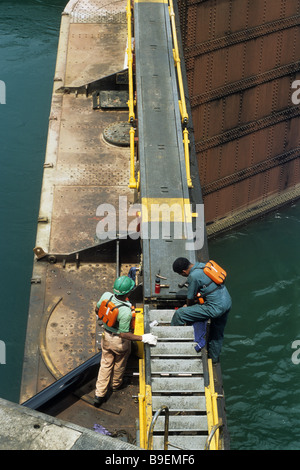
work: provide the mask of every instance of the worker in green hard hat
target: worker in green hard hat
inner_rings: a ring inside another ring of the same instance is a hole
[[[131,350],[131,341],[140,341],[155,346],[158,338],[152,334],[136,335],[131,331],[132,311],[132,306],[129,300],[131,294],[135,286],[135,281],[127,276],[121,276],[116,279],[113,286],[113,293],[109,292],[105,292],[97,303],[95,310],[98,317],[101,318],[100,313],[103,307],[105,311],[109,315],[111,306],[117,307],[118,313],[114,324],[110,326],[106,323],[107,319],[103,319],[103,326],[104,330],[101,341],[102,356],[96,386],[94,405],[98,407],[106,401],[107,393],[111,384],[112,391],[116,391],[122,388],[126,385],[123,379],[127,363]]]
[[[119,295],[124,295],[132,291],[135,286],[135,281],[127,276],[121,276],[116,279],[114,283],[113,290],[114,294]]]

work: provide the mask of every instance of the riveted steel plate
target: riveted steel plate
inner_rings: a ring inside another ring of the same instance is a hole
[[[70,28],[67,69],[66,72],[65,86],[80,86],[103,77],[123,70],[125,57],[127,34],[127,29],[126,24],[71,24]]]
[[[96,317],[94,311],[95,305],[103,292],[110,289],[115,275],[115,264],[81,264],[78,269],[75,264],[68,264],[64,267],[60,264],[49,265],[47,271],[46,305],[51,305],[58,292],[62,298],[50,315],[44,332],[47,348],[47,355],[55,367],[64,375],[85,361],[97,352],[96,347]]]
[[[52,218],[52,222],[51,253],[71,253],[100,243],[97,234],[101,223],[104,228],[105,224],[101,222],[104,218],[104,210],[110,208],[113,215],[116,214],[116,225],[114,219],[111,226],[118,228],[119,224],[118,219],[119,196],[127,194],[127,188],[122,192],[121,188],[111,187],[104,187],[66,186],[55,188],[54,201],[54,212]],[[101,215],[99,211],[102,206]]]
[[[263,2],[225,0],[218,3],[212,0],[188,4],[179,0],[178,5],[180,13],[184,55],[195,136],[195,143],[205,208],[205,218],[210,227],[210,232],[214,234],[267,212],[271,206],[276,207],[284,194],[287,202],[299,197],[300,170],[295,158],[289,158],[290,153],[299,148],[299,133],[295,135],[295,129],[299,127],[299,107],[292,102],[292,84],[299,69],[300,39],[299,25],[300,21],[299,11],[300,1],[286,2],[267,0]],[[223,222],[226,217],[226,229]]]

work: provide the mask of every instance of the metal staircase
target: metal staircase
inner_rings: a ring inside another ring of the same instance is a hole
[[[147,322],[152,323],[158,323],[150,328],[150,332],[159,337],[157,345],[150,348],[150,357],[146,364],[146,369],[151,368],[148,372],[150,376],[152,395],[152,413],[156,413],[162,406],[167,406],[169,410],[168,450],[182,449],[191,450],[204,449],[208,434],[208,428],[203,367],[202,354],[195,351],[194,330],[192,326],[178,327],[169,326],[174,310],[149,310]],[[153,450],[164,449],[164,416],[159,416],[153,429]]]

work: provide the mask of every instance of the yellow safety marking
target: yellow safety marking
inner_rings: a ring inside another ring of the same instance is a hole
[[[192,223],[192,214],[190,200],[187,198],[142,198],[141,211],[142,209],[142,222],[182,222]]]

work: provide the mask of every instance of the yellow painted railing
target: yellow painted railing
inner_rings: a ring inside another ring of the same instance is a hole
[[[221,450],[222,446],[220,435],[220,427],[222,426],[222,422],[219,418],[218,414],[218,410],[217,399],[218,395],[215,391],[214,382],[214,376],[213,371],[212,360],[208,358],[208,363],[209,383],[207,387],[205,387],[206,406],[207,410],[208,432],[209,436],[205,448],[207,450]]]
[[[178,43],[176,28],[175,15],[173,4],[173,0],[169,0],[169,11],[171,23],[173,42],[174,47],[173,52],[174,61],[177,72],[178,85],[180,98],[179,103],[179,107],[181,115],[182,124],[186,126],[188,122],[189,117],[187,111],[185,96],[183,81],[180,61],[180,57]],[[193,187],[191,178],[190,173],[190,167],[189,144],[188,131],[185,126],[183,132],[183,140],[185,157],[185,161],[187,180],[187,184],[189,188]]]
[[[137,342],[139,362],[139,392],[138,396],[139,404],[139,420],[140,442],[140,447],[147,450],[148,444],[149,446],[147,437],[149,429],[151,424],[152,416],[152,399],[151,386],[146,384],[145,367],[145,363],[144,344],[141,342]],[[144,316],[142,310],[137,308],[136,311],[136,315],[134,333],[137,335],[144,335]],[[152,442],[150,444],[152,447]]]
[[[181,69],[178,42],[176,28],[175,18],[175,14],[173,6],[173,0],[169,0],[169,11],[171,22],[173,41],[174,48],[173,51],[174,60],[177,72],[179,92],[180,96],[180,105],[179,103],[181,113],[182,123],[187,124],[188,120],[188,115],[186,105],[184,89]]]
[[[127,105],[129,109],[129,114],[128,121],[132,126],[129,131],[130,153],[130,167],[129,188],[133,189],[137,189],[139,184],[136,180],[135,175],[135,159],[134,142],[135,130],[133,125],[135,118],[134,108],[136,104],[134,97],[133,90],[133,66],[132,43],[131,22],[132,18],[131,5],[131,0],[127,0],[127,4],[126,8],[127,14],[127,23],[128,35],[127,39],[128,45],[127,49],[128,63],[128,72],[129,94],[129,100],[127,101]]]
[[[134,141],[135,137],[135,129],[131,126],[129,131],[130,137],[130,171],[129,188],[133,189],[137,189],[138,188],[138,184],[135,177],[135,145]]]
[[[138,189],[138,183],[135,177],[135,146],[134,142],[135,138],[135,130],[133,124],[135,119],[135,115],[134,108],[136,104],[134,97],[133,74],[133,65],[132,42],[132,13],[131,0],[128,0],[126,8],[127,14],[128,44],[127,50],[128,62],[128,70],[129,92],[129,99],[127,103],[129,110],[129,116],[128,121],[132,126],[129,131],[130,135],[130,171],[129,188],[134,189]]]
[[[128,43],[127,51],[128,61],[128,69],[129,91],[129,99],[127,103],[129,108],[129,122],[132,124],[135,118],[134,108],[135,102],[134,103],[133,80],[133,65],[132,42],[132,24],[131,26],[132,19],[132,15],[131,0],[128,0],[126,8],[127,14]]]
[[[189,147],[189,143],[190,143],[188,135],[188,131],[189,130],[185,129],[183,131],[183,142],[184,146],[185,162],[186,169],[187,183],[188,187],[190,188],[193,186],[192,183],[190,172],[190,164]]]

